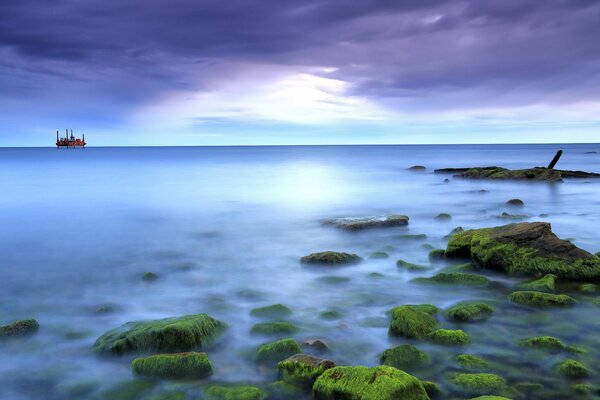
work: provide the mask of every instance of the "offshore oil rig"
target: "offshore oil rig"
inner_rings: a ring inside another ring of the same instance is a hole
[[[57,129],[56,136],[56,145],[58,149],[62,147],[67,148],[84,148],[86,144],[85,140],[85,136],[83,133],[82,138],[76,138],[73,134],[73,130],[71,130],[71,134],[69,137],[69,132],[67,128],[65,137],[59,137],[59,132]]]

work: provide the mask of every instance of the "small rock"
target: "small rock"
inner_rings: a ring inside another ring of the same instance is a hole
[[[333,361],[302,354],[296,354],[278,363],[277,368],[282,380],[293,385],[308,388],[312,387],[315,380],[324,372],[328,369],[335,367],[336,365]]]
[[[517,198],[513,199],[507,200],[505,204],[509,206],[516,206],[521,207],[519,206],[524,206],[524,202],[520,199]]]
[[[302,343],[302,347],[314,350],[318,352],[325,352],[329,350],[329,348],[325,341],[318,339],[314,339],[312,340],[307,340]]]
[[[34,319],[30,319],[26,320],[18,320],[6,325],[0,326],[0,338],[14,336],[18,336],[32,334],[38,331],[39,327],[39,323]]]
[[[435,218],[435,219],[442,220],[449,220],[453,217],[450,214],[446,213],[439,213]]]
[[[335,265],[356,264],[362,260],[358,255],[344,252],[325,251],[323,252],[313,253],[303,257],[300,260],[301,263],[308,264]]]
[[[156,273],[152,272],[145,272],[142,277],[143,280],[146,281],[154,281],[158,279],[158,275]]]
[[[417,171],[421,171],[426,170],[426,167],[421,165],[416,165],[409,167],[408,170]]]
[[[409,216],[395,214],[394,215],[361,217],[351,217],[327,219],[322,221],[322,225],[330,225],[340,229],[352,231],[357,231],[372,228],[381,228],[403,226],[407,225],[409,221]]]

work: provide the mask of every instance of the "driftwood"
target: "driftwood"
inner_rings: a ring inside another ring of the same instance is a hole
[[[547,168],[549,169],[553,169],[556,164],[559,160],[563,152],[562,150],[558,150],[556,154],[550,163]]]

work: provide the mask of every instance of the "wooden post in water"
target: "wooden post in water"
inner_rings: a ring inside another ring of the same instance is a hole
[[[556,164],[559,160],[563,152],[562,150],[558,150],[556,154],[550,163],[547,168],[549,169],[553,169]]]

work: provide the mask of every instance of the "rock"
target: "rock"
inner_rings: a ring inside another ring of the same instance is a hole
[[[332,361],[302,354],[296,354],[278,363],[277,368],[279,375],[283,381],[296,386],[306,388],[311,388],[317,378],[325,371],[336,366],[334,362]]]
[[[373,252],[370,256],[369,258],[374,259],[384,259],[389,258],[389,254],[385,252],[380,251],[378,252]]]
[[[433,398],[439,396],[442,392],[441,387],[436,383],[429,381],[424,381],[422,380],[421,382],[427,394],[430,398]]]
[[[576,393],[584,395],[590,395],[596,393],[594,392],[598,392],[599,388],[597,386],[590,384],[574,384],[576,385],[572,385],[572,388]]]
[[[107,332],[97,339],[94,345],[94,352],[102,354],[120,355],[132,352],[148,353],[159,352],[178,352],[204,349],[218,337],[226,327],[224,323],[213,318],[206,314],[196,314],[186,316],[162,319],[153,321],[135,322],[130,322],[116,329]]]
[[[339,319],[342,317],[342,313],[336,310],[327,310],[320,313],[319,316],[321,319],[330,320],[334,320]]]
[[[264,344],[258,347],[256,355],[256,361],[261,364],[268,363],[275,363],[283,360],[295,354],[303,352],[302,351],[298,343],[293,339],[287,338]]]
[[[326,342],[322,340],[318,339],[313,339],[315,340],[307,340],[302,343],[302,347],[310,349],[319,352],[326,352],[330,349],[329,348]]]
[[[580,291],[584,293],[588,293],[589,294],[598,292],[600,286],[596,284],[592,284],[590,283],[588,284],[582,284],[579,288]]]
[[[488,363],[481,358],[473,355],[467,354],[461,354],[456,357],[456,361],[459,366],[466,369],[479,370],[484,369],[488,367]]]
[[[428,235],[424,234],[400,234],[398,235],[394,235],[393,237],[394,239],[409,240],[426,240]]]
[[[426,170],[426,167],[421,165],[416,165],[409,167],[408,170],[417,171],[421,171]]]
[[[416,339],[424,339],[430,333],[438,329],[439,325],[434,316],[438,311],[437,307],[426,304],[424,305],[407,305],[396,307],[391,310],[392,318],[390,323],[389,332],[390,335]]]
[[[207,400],[264,400],[268,394],[259,388],[251,386],[238,386],[234,387],[216,386],[211,386],[206,390],[205,394]]]
[[[540,336],[536,337],[533,337],[519,341],[519,345],[526,347],[535,348],[555,352],[565,350],[567,346],[563,342],[558,339],[554,337],[548,336]]]
[[[432,249],[429,253],[428,255],[429,259],[433,261],[437,261],[444,260],[446,256],[445,254],[445,250],[441,249]]]
[[[355,231],[373,228],[380,228],[404,226],[408,224],[409,220],[409,216],[395,214],[394,215],[380,216],[358,217],[335,218],[323,220],[322,224],[327,225],[331,225],[337,228],[351,231]]]
[[[470,342],[470,338],[464,331],[460,330],[454,330],[440,329],[435,331],[428,334],[426,338],[436,344],[447,345],[462,345],[466,344]]]
[[[293,313],[287,306],[280,304],[276,304],[268,306],[253,309],[250,313],[253,316],[260,318],[284,318],[289,316]]]
[[[142,279],[145,281],[149,281],[148,282],[157,280],[159,278],[157,274],[153,272],[146,272],[142,275]]]
[[[116,311],[115,307],[114,307],[111,305],[103,305],[98,307],[94,310],[95,315],[96,314],[107,314]]]
[[[589,178],[600,177],[600,174],[582,171],[573,171],[567,170],[549,169],[541,167],[537,167],[528,169],[512,170],[495,166],[488,167],[452,168],[435,169],[434,173],[451,173],[458,177],[470,179],[485,179],[508,180],[533,180],[555,182],[562,181],[562,178]]]
[[[475,398],[471,398],[470,400],[513,400],[511,399],[506,397],[490,395],[485,395],[483,396],[479,396]]]
[[[535,280],[523,283],[518,284],[517,287],[521,290],[530,291],[549,292],[553,292],[555,288],[556,276],[552,274],[547,274],[542,278]]]
[[[489,286],[491,283],[488,278],[478,275],[455,272],[450,272],[446,273],[439,273],[431,277],[422,277],[413,279],[413,282],[424,284],[448,284],[468,286],[477,286],[482,287]]]
[[[133,359],[131,366],[133,373],[137,375],[158,378],[182,378],[199,379],[212,374],[212,367],[210,361],[205,353],[187,352],[188,353],[161,354]]]
[[[396,263],[397,267],[406,269],[410,271],[423,271],[428,269],[428,267],[415,264],[399,259]]]
[[[449,220],[453,217],[450,214],[446,213],[439,213],[435,218],[435,219],[442,220]]]
[[[557,372],[565,377],[572,379],[576,379],[585,377],[589,375],[589,370],[581,363],[575,360],[568,359],[556,365]]]
[[[345,283],[349,282],[352,279],[348,277],[336,276],[322,276],[316,279],[320,282],[322,282],[328,284],[338,284]]]
[[[405,345],[400,345],[390,349],[385,350],[380,356],[380,362],[382,365],[386,365],[403,370],[410,370],[429,363],[430,360],[427,354],[412,345],[404,344]]]
[[[491,269],[504,271],[511,275],[521,275],[538,276],[548,274],[553,274],[559,278],[578,280],[600,278],[600,258],[577,247],[568,241],[559,239],[551,230],[551,224],[543,222],[536,222],[530,223],[522,222],[491,228],[485,228],[465,231],[455,235],[450,239],[445,253],[447,258],[470,258],[481,267]]]
[[[0,338],[4,338],[18,336],[23,336],[33,334],[39,330],[39,323],[34,319],[28,319],[26,320],[18,320],[13,322],[9,324],[0,326]]]
[[[479,302],[461,302],[448,309],[447,314],[449,319],[459,322],[471,322],[484,320],[490,317],[494,313],[494,308],[485,303]]]
[[[531,218],[527,215],[521,214],[512,214],[504,212],[500,215],[496,217],[500,219],[515,220],[521,220]]]
[[[455,388],[462,392],[469,394],[498,394],[506,387],[506,383],[504,379],[498,375],[487,373],[460,373],[453,376],[450,381]]]
[[[343,265],[356,264],[362,260],[358,255],[342,252],[327,251],[323,252],[313,253],[308,255],[301,258],[300,262],[305,264],[326,265]]]
[[[573,306],[577,303],[576,300],[569,296],[565,295],[559,295],[539,292],[531,291],[518,291],[513,293],[508,297],[511,301],[518,304],[543,307],[566,307]]]
[[[251,329],[250,333],[254,335],[279,336],[291,335],[296,333],[300,330],[296,326],[291,323],[283,321],[276,322],[270,322],[258,323],[254,325]]]
[[[465,230],[460,226],[458,226],[453,229],[452,230],[448,235],[444,236],[444,240],[445,238],[446,240],[458,233],[462,232]]]
[[[445,183],[449,183],[450,181],[450,179],[446,178],[442,181]]]
[[[266,386],[267,391],[269,392],[268,400],[299,400],[305,398],[304,390],[300,388],[290,384],[283,381],[277,381],[271,383]]]
[[[421,381],[412,375],[389,366],[382,366],[370,368],[362,366],[345,366],[328,369],[318,377],[313,387],[314,400],[396,400],[400,399],[407,400],[429,400]]]
[[[507,200],[505,204],[509,206],[513,206],[520,207],[524,206],[524,202],[520,199],[517,198],[513,199]]]

